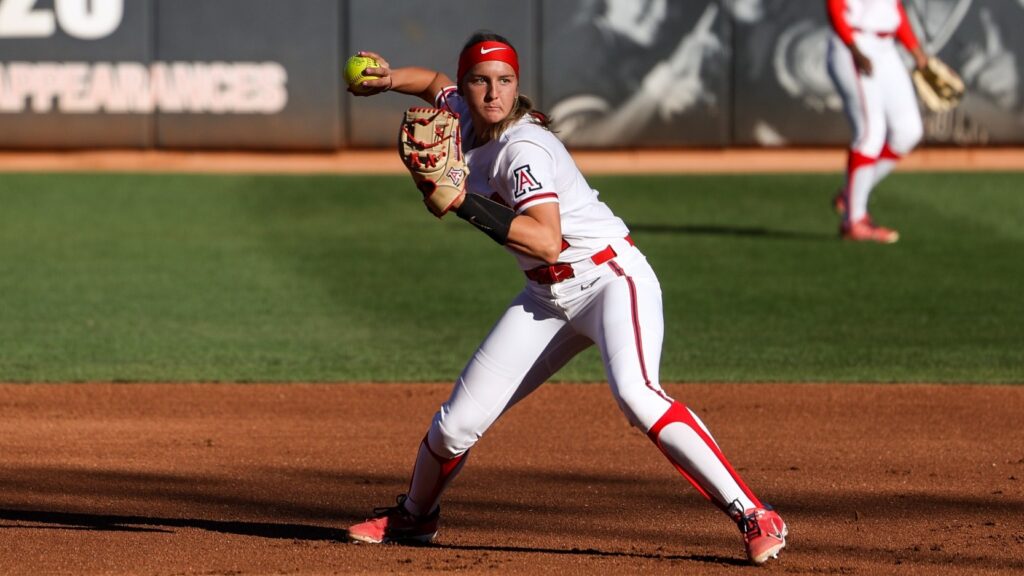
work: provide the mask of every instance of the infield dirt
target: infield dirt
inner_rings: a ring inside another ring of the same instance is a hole
[[[778,560],[761,569],[745,566],[741,538],[733,525],[680,477],[640,432],[629,427],[603,384],[548,384],[511,411],[478,443],[444,501],[442,527],[435,545],[427,547],[371,546],[344,543],[344,528],[405,491],[413,456],[437,405],[448,395],[448,384],[0,384],[0,488],[0,572],[7,574],[344,574],[396,573],[726,574],[750,572],[800,574],[1020,574],[1024,569],[1024,386],[703,384],[668,385],[666,390],[701,414],[729,458],[757,493],[778,508],[791,526],[790,544]]]

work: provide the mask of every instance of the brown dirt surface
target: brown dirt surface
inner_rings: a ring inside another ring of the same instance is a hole
[[[7,574],[348,574],[453,572],[471,574],[736,574],[1021,574],[1024,570],[1024,387],[939,385],[671,384],[666,389],[701,415],[734,465],[763,500],[775,504],[792,528],[788,549],[764,568],[745,567],[741,539],[734,525],[688,485],[640,432],[629,427],[604,384],[548,384],[510,411],[473,450],[467,465],[446,494],[439,537],[431,547],[376,546],[344,543],[343,530],[405,490],[415,451],[435,410],[450,388],[443,384],[0,384],[0,572]]]

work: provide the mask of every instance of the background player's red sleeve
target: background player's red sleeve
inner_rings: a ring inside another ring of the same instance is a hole
[[[897,3],[900,16],[900,23],[895,34],[897,38],[908,50],[912,51],[920,45],[910,24],[902,1]]]
[[[827,7],[829,19],[833,29],[844,43],[849,46],[853,44],[853,30],[846,21],[844,16],[845,8],[845,0],[827,0]]]

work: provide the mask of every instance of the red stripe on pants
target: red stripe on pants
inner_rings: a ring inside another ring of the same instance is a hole
[[[643,379],[646,386],[667,401],[672,401],[664,392],[655,388],[652,384],[648,374],[643,349],[642,330],[639,318],[638,300],[636,287],[632,278],[628,276],[618,263],[613,260],[608,263],[609,265],[617,275],[624,278],[627,282],[630,294],[632,323],[636,350]]]

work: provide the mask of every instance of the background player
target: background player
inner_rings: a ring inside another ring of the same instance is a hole
[[[898,160],[910,152],[921,139],[923,132],[921,117],[911,78],[897,51],[894,39],[898,39],[912,55],[918,69],[927,66],[927,58],[910,25],[901,0],[826,0],[829,18],[834,34],[829,44],[827,59],[829,72],[844,103],[844,109],[852,130],[845,184],[833,202],[841,217],[840,236],[848,240],[893,243],[899,239],[898,231],[875,225],[868,212],[868,201],[873,190],[892,170]]]
[[[479,32],[470,38],[459,57],[457,84],[439,71],[410,67],[393,69],[375,53],[380,66],[365,71],[380,78],[362,83],[377,92],[391,90],[416,96],[461,116],[463,150],[470,169],[467,193],[453,206],[457,213],[509,250],[528,279],[525,287],[509,306],[462,371],[448,400],[441,406],[419,448],[407,495],[400,495],[396,507],[377,509],[375,518],[349,528],[349,538],[361,542],[431,542],[437,532],[442,492],[465,464],[468,451],[503,413],[536,389],[577,354],[595,343],[600,349],[612,393],[630,422],[645,432],[682,475],[740,526],[751,562],[761,564],[784,548],[787,528],[779,515],[759,501],[731,466],[700,419],[683,404],[670,398],[659,385],[658,372],[664,327],[659,281],[642,253],[633,245],[628,229],[590,187],[561,142],[547,127],[547,118],[533,109],[530,99],[519,93],[519,62],[515,49],[501,36]]]

